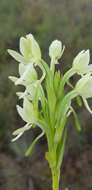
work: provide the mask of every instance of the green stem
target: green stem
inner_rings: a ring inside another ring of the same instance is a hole
[[[55,60],[51,60],[51,63],[50,68],[52,72],[52,75],[54,75],[55,69]]]
[[[56,172],[52,172],[52,190],[59,190],[59,186],[60,176],[60,171],[54,171]]]

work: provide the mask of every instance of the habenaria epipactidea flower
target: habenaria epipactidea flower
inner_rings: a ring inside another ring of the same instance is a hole
[[[92,64],[89,64],[90,58],[90,54],[89,50],[86,51],[84,50],[80,52],[75,58],[72,65],[72,68],[66,72],[63,78],[63,83],[65,84],[69,79],[71,77],[75,74],[77,73],[78,74],[82,76],[85,74],[90,73],[88,72],[92,72]]]
[[[23,64],[32,63],[37,63],[35,64],[39,63],[39,62],[41,59],[41,51],[39,46],[37,42],[34,38],[32,34],[28,34],[27,36],[26,34],[26,38],[22,37],[20,39],[20,53],[17,52],[13,50],[9,49],[8,48],[8,53],[16,60],[20,63],[25,63]]]
[[[24,98],[23,105],[23,107],[22,107],[18,105],[17,106],[17,110],[22,119],[27,123],[31,124],[35,123],[35,122],[37,118],[38,114],[37,109],[36,111],[32,102],[31,102],[26,98]]]
[[[39,81],[39,80],[35,82],[27,86],[26,85],[26,90],[23,92],[17,92],[16,94],[18,95],[19,99],[24,98],[26,97],[27,99],[33,101],[36,97],[36,99],[40,100],[42,96],[42,87]]]
[[[82,97],[85,105],[89,112],[92,113],[92,111],[89,106],[86,99],[91,98],[92,96],[92,77],[90,73],[89,73],[85,75],[77,82],[75,89],[78,94]]]
[[[20,78],[15,77],[11,76],[8,77],[11,79],[14,83],[15,81],[15,85],[19,85],[20,84],[25,86],[29,85],[34,82],[37,81],[37,73],[32,64],[25,65],[21,63],[19,65],[19,70]]]
[[[72,67],[74,71],[75,69],[75,72],[81,75],[85,74],[89,72],[92,72],[92,65],[89,65],[90,58],[90,54],[89,50],[86,51],[84,50],[80,52],[75,58],[73,62],[73,67]]]
[[[54,40],[51,44],[49,48],[49,55],[51,59],[54,64],[57,64],[59,59],[60,59],[64,51],[65,48],[66,47],[62,46],[62,42],[58,40]]]

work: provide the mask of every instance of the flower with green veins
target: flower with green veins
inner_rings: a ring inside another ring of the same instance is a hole
[[[23,99],[23,107],[17,105],[17,110],[22,119],[26,122],[26,125],[14,131],[13,135],[14,135],[13,141],[17,140],[20,137],[27,131],[34,127],[40,127],[41,131],[41,134],[37,136],[29,147],[26,153],[26,157],[32,153],[34,147],[40,138],[44,135],[46,136],[48,146],[48,150],[46,153],[46,160],[48,161],[52,176],[52,190],[59,190],[60,171],[63,161],[64,154],[66,141],[67,137],[67,121],[71,114],[73,115],[74,119],[74,125],[78,132],[80,132],[80,124],[77,113],[71,105],[73,99],[78,98],[81,96],[83,100],[86,107],[91,114],[92,112],[88,104],[86,99],[92,97],[92,78],[91,74],[92,70],[92,66],[89,63],[90,56],[89,54],[89,50],[85,51],[81,51],[75,58],[72,65],[71,69],[67,71],[63,76],[60,72],[55,70],[55,66],[58,62],[62,55],[64,50],[64,46],[62,46],[62,42],[55,40],[52,42],[49,48],[49,55],[51,59],[50,66],[41,58],[41,52],[40,48],[38,44],[34,39],[33,35],[30,34],[25,37],[20,38],[20,50],[21,54],[16,53],[15,51],[9,50],[10,55],[12,55],[19,63],[19,73],[20,77],[19,78],[11,76],[9,78],[16,84],[14,85],[20,84],[25,86],[25,92],[17,92],[18,97]],[[81,77],[76,83],[75,87],[71,84],[69,82],[70,77],[75,74],[81,75]],[[36,65],[41,69],[42,75],[39,80],[36,69]],[[71,88],[67,93],[65,89],[65,83],[66,85],[70,84]]]
[[[41,62],[41,51],[39,46],[37,42],[34,38],[32,34],[28,34],[27,36],[26,34],[26,38],[22,37],[20,39],[20,43],[19,47],[20,49],[20,53],[17,52],[13,50],[9,49],[8,48],[8,53],[17,61],[20,63],[28,64],[29,63],[34,63],[38,64],[39,62],[40,60]]]

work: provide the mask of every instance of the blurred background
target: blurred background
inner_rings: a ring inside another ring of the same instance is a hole
[[[27,148],[30,144],[32,140],[39,132],[39,130],[34,130],[31,132],[25,133],[16,143],[11,143],[12,133],[14,129],[20,127],[24,124],[18,115],[16,109],[16,104],[19,103],[15,93],[18,88],[14,86],[12,82],[8,80],[8,75],[17,75],[18,71],[17,72],[18,67],[17,63],[8,55],[7,50],[9,48],[13,49],[18,50],[18,45],[20,36],[25,36],[25,34],[32,33],[38,41],[42,49],[44,58],[48,61],[48,48],[53,39],[57,39],[61,40],[66,47],[63,58],[60,68],[63,72],[67,70],[71,65],[74,57],[80,50],[89,48],[92,56],[92,0],[20,0],[0,0],[0,190],[51,190],[51,182],[50,171],[47,163],[45,160],[45,152],[47,149],[47,147],[45,139],[42,139],[35,148],[35,149],[31,158],[25,158],[24,154]],[[83,108],[77,110],[80,120],[82,127],[82,131],[79,135],[74,128],[72,122],[70,122],[69,127],[70,127],[69,132],[64,160],[62,170],[62,176],[61,183],[63,188],[67,186],[71,190],[92,190],[92,116]],[[91,106],[92,105],[92,101],[90,101]]]

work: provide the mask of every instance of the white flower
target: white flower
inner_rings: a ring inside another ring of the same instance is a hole
[[[84,76],[77,82],[76,87],[76,91],[83,97],[88,98],[92,97],[92,77],[90,73],[88,74],[87,74]]]
[[[24,98],[23,105],[23,109],[21,106],[17,105],[17,110],[22,119],[26,122],[30,124],[34,123],[37,118],[37,112],[34,108],[34,105],[26,98]]]
[[[92,96],[92,77],[90,73],[89,73],[85,75],[77,82],[75,89],[77,93],[81,96],[82,96],[84,103],[89,112],[92,113],[92,112],[88,104],[86,99],[89,98],[91,98]]]
[[[84,50],[80,52],[75,58],[73,62],[72,68],[67,71],[64,76],[62,81],[63,87],[68,80],[69,82],[69,80],[73,75],[77,73],[78,74],[82,76],[88,73],[91,73],[92,71],[92,64],[89,64],[90,58],[90,54],[89,50],[85,51]]]
[[[15,82],[15,85],[22,84],[26,86],[29,85],[34,82],[37,81],[37,75],[36,71],[33,66],[33,64],[32,66],[31,64],[27,66],[26,69],[19,79]]]
[[[40,86],[41,86],[39,83],[39,81],[35,81],[37,82],[31,84],[31,85],[26,86],[26,90],[23,92],[18,92],[16,93],[20,100],[22,97],[24,100],[25,96],[27,99],[32,101],[33,100],[36,98],[36,99],[40,99],[41,95],[40,96],[41,92]]]
[[[75,58],[73,62],[73,67],[72,67],[74,71],[75,69],[75,72],[81,75],[85,74],[92,71],[92,65],[89,65],[90,58],[90,54],[89,50],[86,51],[84,50],[80,52]]]
[[[25,66],[24,64],[20,63],[19,66],[19,70],[20,78],[15,77],[13,76],[9,76],[9,79],[13,81],[15,84],[16,85],[21,85],[19,84],[26,86],[32,84],[32,83],[37,81],[37,75],[36,71],[33,66],[33,64],[29,64]]]
[[[37,65],[41,59],[41,51],[39,46],[37,42],[34,38],[32,34],[28,34],[27,36],[26,34],[26,38],[22,37],[20,39],[20,46],[19,44],[20,49],[20,53],[17,52],[13,50],[9,49],[8,48],[8,53],[16,60],[20,63],[24,63],[25,64],[29,63],[33,63],[37,62]]]
[[[51,44],[49,48],[49,54],[50,58],[54,61],[56,61],[57,64],[58,59],[60,59],[64,51],[64,47],[62,46],[62,42],[58,40],[54,40]]]

